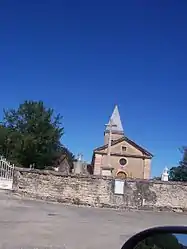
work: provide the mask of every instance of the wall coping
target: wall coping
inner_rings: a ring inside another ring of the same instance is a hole
[[[56,171],[50,170],[44,170],[34,169],[26,168],[14,167],[15,171],[19,171],[20,173],[24,172],[36,174],[45,175],[51,175],[63,177],[80,178],[95,179],[99,179],[110,180],[114,179],[114,177],[106,176],[94,175],[78,174],[68,174]]]
[[[20,173],[24,172],[36,174],[45,175],[50,175],[62,177],[67,177],[76,178],[81,179],[79,178],[90,179],[99,179],[108,180],[112,180],[119,179],[111,176],[93,175],[79,174],[65,174],[61,172],[57,172],[52,170],[45,170],[33,169],[27,168],[15,167],[14,170],[20,172]],[[134,183],[134,182],[139,183],[150,183],[155,184],[172,185],[176,185],[187,186],[187,182],[167,181],[169,182],[159,180],[155,180],[151,179],[150,180],[144,179],[128,179],[128,177],[125,181],[125,182]]]

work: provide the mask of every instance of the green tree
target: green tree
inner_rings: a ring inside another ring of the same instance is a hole
[[[75,156],[69,149],[64,146],[62,148],[62,154],[65,154],[70,165],[70,171],[71,173],[74,166],[73,162],[77,161],[76,160]]]
[[[159,176],[155,176],[157,177],[153,177],[153,180],[160,181],[161,181],[161,177]]]
[[[61,148],[58,153],[57,160],[55,161],[55,165],[53,166],[57,166],[59,165],[61,160],[61,156],[63,156],[64,159],[64,155],[65,155],[69,163],[70,169],[70,171],[71,173],[74,166],[73,162],[74,163],[76,161],[75,156],[68,148],[62,145]]]
[[[169,172],[169,179],[172,181],[187,181],[187,147],[183,147],[181,151],[183,155],[182,159],[179,163],[179,166],[177,167],[172,167]]]
[[[3,155],[7,155],[8,153],[7,149],[8,139],[9,133],[9,129],[2,125],[0,125],[0,154]]]
[[[46,166],[52,165],[62,150],[62,146],[60,140],[63,134],[64,129],[63,128],[61,122],[62,117],[58,114],[59,115],[54,115],[54,110],[50,108],[46,108],[41,100],[38,102],[34,101],[26,101],[19,106],[17,110],[15,109],[4,111],[4,118],[1,126],[0,127],[0,152],[8,158],[12,160],[16,160],[20,164],[25,167],[29,167],[33,163],[37,168],[42,169]]]

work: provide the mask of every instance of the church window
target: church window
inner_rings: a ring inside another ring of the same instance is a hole
[[[121,166],[125,166],[127,164],[127,160],[125,158],[121,158],[119,161],[119,162]]]
[[[123,146],[121,147],[122,153],[127,151],[127,147],[125,146]]]

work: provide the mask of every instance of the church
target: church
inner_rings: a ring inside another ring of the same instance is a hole
[[[133,141],[129,138],[125,136],[118,108],[116,105],[104,132],[104,145],[97,148],[93,151],[92,161],[93,171],[93,175],[100,175],[111,176],[124,179],[128,178],[145,179],[149,179],[151,170],[151,162],[153,155],[145,149],[140,146]]]

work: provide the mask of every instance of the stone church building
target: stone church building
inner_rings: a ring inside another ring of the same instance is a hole
[[[140,146],[124,135],[124,132],[120,117],[119,111],[117,106],[115,106],[114,110],[108,124],[107,123],[106,128],[104,134],[104,145],[99,147],[94,150],[92,159],[93,171],[93,175],[111,175],[120,178],[130,178],[149,179],[150,177],[152,154]]]

